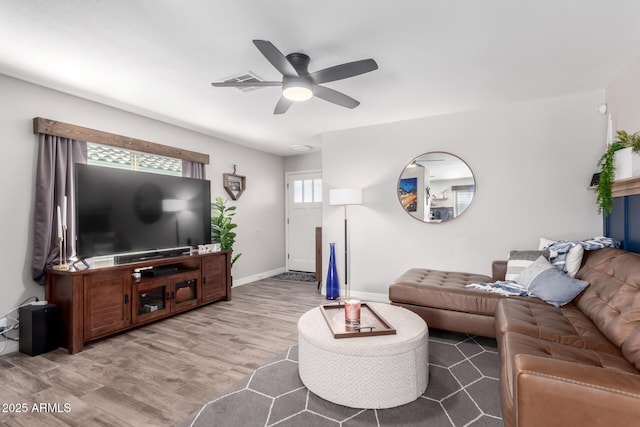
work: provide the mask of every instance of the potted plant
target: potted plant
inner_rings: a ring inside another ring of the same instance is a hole
[[[608,146],[607,150],[599,160],[598,165],[601,169],[597,186],[597,198],[598,212],[607,215],[612,212],[613,197],[612,196],[612,185],[615,178],[615,153],[622,149],[630,147],[634,153],[640,153],[640,132],[629,134],[623,130],[619,130],[615,141]]]
[[[233,217],[235,214],[236,206],[226,206],[227,200],[225,200],[221,197],[216,197],[212,207],[213,213],[211,219],[211,240],[215,243],[220,243],[222,250],[233,250],[233,246],[235,242],[236,234],[233,230],[237,227],[237,224],[233,223]],[[242,254],[239,253],[232,256],[231,263],[231,267]]]

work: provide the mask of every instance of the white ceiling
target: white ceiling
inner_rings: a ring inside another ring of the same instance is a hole
[[[494,0],[327,0],[314,2],[295,0],[0,0],[0,73],[22,79],[269,152],[291,156],[290,144],[308,144],[318,148],[320,134],[342,129],[478,108],[490,105],[603,89],[627,64],[640,55],[640,0],[540,0],[534,1]],[[310,71],[365,58],[375,58],[380,69],[367,74],[325,85],[358,99],[362,104],[352,111],[315,98],[293,106],[285,115],[272,115],[281,90],[275,86],[247,93],[231,88],[213,88],[210,83],[248,70],[269,81],[282,78],[253,45],[252,39],[268,39],[284,53],[302,52],[311,56]]]

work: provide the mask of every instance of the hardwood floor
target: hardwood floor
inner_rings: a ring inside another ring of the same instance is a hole
[[[233,301],[215,303],[100,341],[86,345],[84,351],[71,355],[63,348],[35,357],[15,353],[0,357],[0,426],[171,426],[182,420],[205,403],[297,341],[297,320],[302,313],[327,301],[316,290],[316,284],[266,279],[232,289]]]

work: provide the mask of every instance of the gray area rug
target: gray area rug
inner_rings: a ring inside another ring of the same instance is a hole
[[[217,398],[207,403],[199,410],[177,426],[255,427],[274,426],[288,427],[307,426],[311,427],[338,426],[346,427],[367,426],[502,426],[498,381],[499,373],[499,359],[496,340],[436,330],[430,330],[429,347],[429,384],[424,394],[414,402],[395,408],[376,410],[354,409],[331,403],[316,396],[307,390],[298,376],[297,345],[291,347],[283,354],[258,369]],[[326,375],[340,375],[339,371]]]
[[[307,282],[316,282],[316,278],[314,273],[302,272],[292,271],[288,271],[271,277],[275,279],[294,281]]]

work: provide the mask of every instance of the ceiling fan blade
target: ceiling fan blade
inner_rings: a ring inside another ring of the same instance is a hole
[[[379,69],[377,63],[372,59],[365,59],[331,67],[311,73],[310,76],[315,83],[319,84],[344,79]]]
[[[313,94],[317,97],[329,102],[348,108],[352,109],[358,106],[360,102],[342,93],[332,89],[318,85],[314,85],[313,90]]]
[[[274,110],[274,114],[282,114],[286,112],[290,107],[293,103],[294,102],[288,99],[283,96],[281,96]]]
[[[215,82],[211,83],[212,86],[217,87],[247,87],[268,86],[281,86],[283,82],[263,81],[254,82],[248,81],[241,82]]]
[[[299,77],[295,69],[290,62],[286,59],[285,55],[270,42],[265,40],[253,40],[254,45],[258,48],[265,58],[282,74],[286,77]]]

